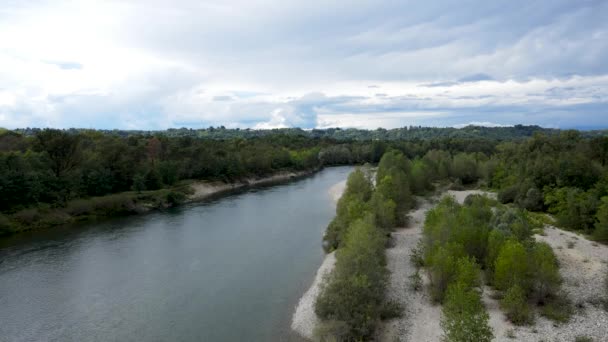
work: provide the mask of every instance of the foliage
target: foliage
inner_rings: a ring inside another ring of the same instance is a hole
[[[562,281],[558,267],[557,259],[551,247],[547,244],[543,242],[535,243],[531,253],[532,268],[533,272],[531,277],[532,279],[532,291],[537,302],[544,303],[547,297],[556,293]]]
[[[608,242],[608,196],[606,196],[601,198],[601,204],[599,207],[597,214],[597,221],[595,224],[595,229],[593,234],[593,238],[600,241]]]
[[[493,338],[493,333],[489,323],[489,316],[482,304],[479,293],[462,282],[456,282],[448,288],[445,302],[443,306],[443,312],[441,324],[445,334],[444,341],[455,342],[491,341]]]
[[[529,273],[528,258],[527,252],[524,247],[520,242],[513,240],[509,240],[504,243],[495,262],[494,284],[499,289],[505,291],[517,285],[525,291],[527,291],[529,284],[528,271]]]
[[[573,314],[573,306],[571,302],[565,293],[558,293],[549,299],[541,308],[541,315],[550,319],[556,322],[563,323],[567,322]]]
[[[350,226],[345,237],[344,245],[337,251],[337,259],[335,269],[328,281],[323,288],[315,304],[315,311],[323,320],[336,320],[347,324],[350,338],[365,338],[371,336],[374,327],[382,312],[387,275],[384,252],[385,237],[374,225],[372,216],[368,215],[363,219],[357,220]]]
[[[507,290],[504,297],[501,302],[501,306],[505,312],[510,321],[517,325],[531,324],[534,318],[532,313],[526,300],[525,292],[520,285],[516,284]]]

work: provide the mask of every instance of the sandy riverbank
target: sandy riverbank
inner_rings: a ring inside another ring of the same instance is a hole
[[[200,181],[194,182],[190,186],[194,192],[188,196],[188,201],[200,201],[220,194],[250,187],[270,185],[285,182],[310,175],[319,170],[305,170],[307,171],[291,172],[281,172],[268,177],[258,178],[251,178],[231,183],[217,182],[204,182]]]
[[[316,299],[319,294],[323,280],[327,276],[331,273],[335,265],[335,252],[327,254],[318,270],[311,286],[304,294],[301,298],[293,314],[291,328],[301,336],[311,340],[313,339],[314,331],[319,321],[319,319],[314,311],[314,306]],[[328,195],[336,202],[341,198],[346,186],[346,179],[331,186],[328,191]]]

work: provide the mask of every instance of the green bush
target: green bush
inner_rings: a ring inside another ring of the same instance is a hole
[[[166,198],[167,203],[171,206],[173,206],[181,204],[186,200],[186,196],[184,193],[177,191],[172,190],[167,193]]]
[[[514,324],[518,325],[531,324],[533,321],[533,314],[529,308],[524,290],[517,284],[516,284],[507,290],[504,297],[501,302],[501,306],[509,320]]]
[[[562,281],[558,267],[557,259],[551,247],[547,244],[543,242],[535,243],[531,254],[532,268],[531,274],[532,282],[532,288],[536,301],[543,304],[545,300],[548,296],[554,295],[559,288]]]
[[[529,262],[527,252],[520,242],[512,240],[508,240],[503,246],[495,262],[495,266],[494,283],[497,288],[504,291],[509,289],[517,285],[527,292],[528,286],[528,282]]]
[[[443,302],[446,291],[450,283],[456,280],[458,268],[458,260],[466,255],[462,246],[454,243],[443,246],[439,246],[433,251],[425,262],[427,266],[430,282],[431,298],[437,302]]]
[[[560,292],[549,298],[545,302],[540,311],[542,316],[552,320],[559,323],[563,323],[568,322],[573,314],[574,310],[573,305],[566,293]]]
[[[468,342],[472,341],[481,342],[488,342],[492,340],[494,336],[491,328],[489,325],[489,316],[482,303],[478,292],[470,288],[465,284],[460,282],[456,282],[448,288],[444,305],[443,306],[443,313],[441,321],[441,325],[444,332],[444,340],[451,342]]]
[[[598,209],[596,216],[597,222],[596,220],[593,236],[594,239],[601,241],[608,242],[608,196],[601,198],[601,204]]]
[[[495,269],[495,263],[501,250],[503,246],[507,240],[507,236],[505,232],[497,229],[493,229],[489,234],[488,238],[487,251],[484,264],[485,266],[487,277],[490,283],[493,284],[494,275]]]

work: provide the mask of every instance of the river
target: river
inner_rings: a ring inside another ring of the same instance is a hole
[[[289,328],[292,314],[299,298],[310,284],[323,258],[321,239],[325,228],[335,213],[335,204],[327,191],[331,186],[345,179],[352,168],[348,167],[326,168],[310,177],[287,184],[251,190],[205,203],[192,204],[167,211],[140,216],[116,219],[97,224],[20,234],[0,241],[0,341],[298,341]]]

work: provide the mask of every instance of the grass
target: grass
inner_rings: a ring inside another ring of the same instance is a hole
[[[580,335],[575,338],[575,342],[593,342],[593,339],[591,337],[582,335]]]

